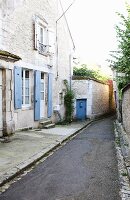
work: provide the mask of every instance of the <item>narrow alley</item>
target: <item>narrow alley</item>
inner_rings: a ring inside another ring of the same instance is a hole
[[[113,118],[111,117],[94,122],[75,137],[64,146],[58,150],[52,155],[25,176],[15,183],[5,192],[0,195],[1,200],[56,200],[120,200],[119,191],[118,173],[117,166],[116,154],[114,144]]]

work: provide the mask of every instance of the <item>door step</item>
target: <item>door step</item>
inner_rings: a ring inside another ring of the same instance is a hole
[[[48,129],[56,127],[55,126],[54,122],[53,124],[52,122],[51,124],[49,124],[45,126],[44,125],[44,129]]]
[[[54,128],[55,127],[55,123],[54,125],[51,120],[47,119],[40,121],[39,128],[43,129],[44,128],[49,129],[50,128]]]

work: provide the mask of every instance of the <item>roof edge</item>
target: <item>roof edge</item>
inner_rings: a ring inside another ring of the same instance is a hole
[[[0,59],[2,59],[8,61],[12,61],[13,62],[21,60],[21,57],[18,56],[9,52],[4,50],[0,50]]]

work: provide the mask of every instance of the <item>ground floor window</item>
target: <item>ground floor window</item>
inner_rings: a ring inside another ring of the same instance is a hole
[[[30,71],[26,69],[23,69],[22,72],[22,106],[29,106],[30,104]]]

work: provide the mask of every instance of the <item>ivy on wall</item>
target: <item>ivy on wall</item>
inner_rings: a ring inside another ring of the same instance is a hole
[[[64,98],[65,112],[65,121],[69,123],[73,120],[72,119],[74,108],[74,104],[73,106],[74,102],[74,93],[71,88],[70,89],[67,81],[68,80],[64,80],[64,83],[66,87],[66,90]]]

